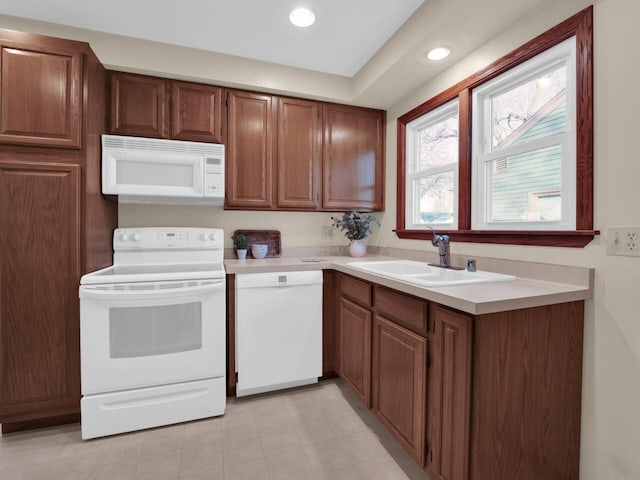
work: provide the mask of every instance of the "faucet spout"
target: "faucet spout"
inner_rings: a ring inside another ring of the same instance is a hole
[[[450,240],[448,235],[441,235],[436,232],[432,227],[427,225],[428,228],[432,230],[433,234],[433,238],[431,241],[432,245],[437,247],[440,259],[439,266],[444,268],[448,268],[451,266],[450,255]]]

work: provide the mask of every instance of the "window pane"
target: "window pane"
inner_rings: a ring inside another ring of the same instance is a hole
[[[423,129],[419,130],[418,135],[418,171],[423,171],[435,167],[458,162],[458,112],[456,111],[446,118]]]
[[[450,171],[428,176],[416,180],[415,186],[418,198],[417,211],[418,214],[415,220],[416,225],[441,224],[453,224],[454,220],[454,201],[455,197],[454,178],[454,171]]]
[[[507,91],[491,97],[491,144],[492,150],[497,150],[513,145],[525,143],[531,140],[566,132],[567,128],[567,105],[566,101],[567,69],[564,65],[549,72],[539,76]]]
[[[559,145],[495,160],[486,164],[487,177],[490,181],[490,209],[488,222],[556,221],[561,220],[561,149]]]

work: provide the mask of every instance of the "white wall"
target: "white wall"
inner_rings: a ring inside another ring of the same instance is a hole
[[[581,464],[581,480],[637,480],[640,476],[640,320],[640,258],[606,256],[604,235],[608,226],[640,226],[640,202],[635,195],[639,190],[640,168],[636,145],[640,123],[640,63],[638,53],[637,22],[640,17],[640,2],[636,0],[600,0],[594,4],[595,76],[595,227],[604,233],[583,249],[452,243],[452,252],[471,256],[484,256],[592,267],[596,269],[595,297],[586,306],[583,383]],[[398,239],[392,231],[395,227],[396,135],[397,117],[511,50],[580,10],[592,2],[573,0],[565,0],[528,16],[430,82],[405,97],[403,101],[388,111],[387,140],[387,202],[383,228],[379,238],[380,245],[433,251],[426,242]]]
[[[280,231],[283,249],[294,247],[346,245],[347,241],[341,234],[330,227],[332,213],[282,212],[226,211],[221,207],[187,206],[119,205],[119,226],[124,227],[139,226],[181,226],[222,228],[225,232],[225,248],[232,248],[231,236],[236,229],[275,229]]]

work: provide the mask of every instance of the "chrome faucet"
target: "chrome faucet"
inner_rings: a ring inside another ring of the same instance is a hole
[[[427,225],[433,232],[432,244],[437,247],[440,259],[439,266],[445,268],[451,268],[450,253],[450,239],[448,235],[441,235],[437,234],[436,230],[431,227]]]

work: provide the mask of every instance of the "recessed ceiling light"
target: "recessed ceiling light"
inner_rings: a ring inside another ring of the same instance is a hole
[[[301,27],[307,27],[311,25],[315,22],[315,17],[314,13],[310,10],[305,8],[299,8],[292,10],[289,16],[290,22],[296,26]]]
[[[430,60],[435,61],[441,60],[447,57],[451,52],[450,48],[442,47],[432,48],[427,54],[427,58]]]

